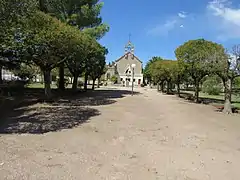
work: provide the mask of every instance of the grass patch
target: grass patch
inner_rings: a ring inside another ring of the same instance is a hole
[[[28,88],[30,88],[37,89],[35,88],[40,89],[44,88],[44,84],[38,83],[30,83],[32,84],[28,84],[27,87]]]
[[[238,108],[236,109],[240,109],[240,103],[233,103],[233,105],[232,103],[233,107]]]
[[[218,95],[208,95],[207,93],[199,92],[199,98],[204,98],[214,100],[219,100],[224,101],[224,93],[222,93]],[[233,101],[232,105],[234,109],[235,108],[240,109],[240,96],[237,94],[232,94],[232,103]],[[223,104],[224,103],[214,102],[210,104],[213,104],[211,105],[218,106],[222,106]],[[194,95],[194,91],[180,91],[184,93],[188,93]]]
[[[30,83],[32,84],[28,84],[27,87],[28,88],[39,89],[43,89],[44,88],[44,84],[40,83]],[[51,89],[57,89],[57,88],[56,84],[51,84]]]
[[[201,92],[199,92],[199,97],[202,98],[206,98],[220,100],[224,100],[224,93],[222,93],[218,95],[209,95],[205,93]],[[232,101],[235,102],[239,102],[240,104],[240,96],[236,94],[233,94],[232,97]],[[194,92],[192,91],[183,91],[181,92],[193,94],[194,96]]]

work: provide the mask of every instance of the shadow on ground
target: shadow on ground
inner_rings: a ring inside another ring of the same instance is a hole
[[[56,105],[61,104],[61,105],[86,106],[92,106],[107,105],[112,104],[116,102],[116,99],[122,98],[128,95],[131,95],[132,93],[131,91],[125,90],[99,90],[95,91],[90,91],[77,95],[77,99],[74,95],[72,96],[67,96],[69,95],[63,96],[56,101],[52,103],[52,105]],[[137,95],[141,93],[135,92],[134,91],[134,95]]]
[[[23,133],[40,134],[50,132],[59,131],[65,129],[70,129],[80,125],[89,121],[92,117],[97,116],[102,114],[96,109],[94,107],[102,105],[109,105],[115,103],[117,98],[122,98],[126,96],[131,94],[131,91],[123,90],[102,90],[83,92],[74,93],[70,92],[61,93],[61,95],[56,95],[51,102],[44,103],[39,96],[39,92],[35,90],[33,93],[27,91],[22,102],[10,112],[7,116],[0,118],[0,134]],[[136,91],[134,94],[137,95]]]

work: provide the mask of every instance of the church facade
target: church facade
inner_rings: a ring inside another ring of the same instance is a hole
[[[125,87],[132,86],[133,83],[135,87],[136,86],[141,86],[139,85],[143,84],[143,66],[142,62],[134,53],[134,47],[130,41],[129,41],[127,45],[125,47],[125,51],[124,55],[119,58],[107,66],[107,71],[105,75],[105,79],[108,80],[110,80],[112,76],[116,76],[117,78],[117,84],[121,84],[123,86],[127,86]]]

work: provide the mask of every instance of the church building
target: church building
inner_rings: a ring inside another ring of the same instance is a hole
[[[119,58],[112,63],[107,66],[107,71],[105,75],[105,79],[108,80],[110,80],[112,76],[116,76],[117,78],[117,84],[121,84],[123,86],[127,86],[125,87],[132,86],[133,81],[135,86],[141,86],[139,85],[143,84],[143,66],[142,62],[134,53],[134,47],[130,40],[125,47],[125,51],[124,55]]]

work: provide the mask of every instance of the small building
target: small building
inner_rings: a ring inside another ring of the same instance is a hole
[[[134,53],[134,47],[131,42],[130,40],[127,45],[125,47],[125,51],[124,55],[119,58],[107,66],[107,71],[105,75],[105,79],[109,81],[110,80],[112,76],[116,76],[118,80],[117,79],[117,84],[121,84],[123,86],[127,86],[125,87],[132,86],[133,81],[135,86],[141,86],[139,85],[143,84],[143,66],[142,62]]]

